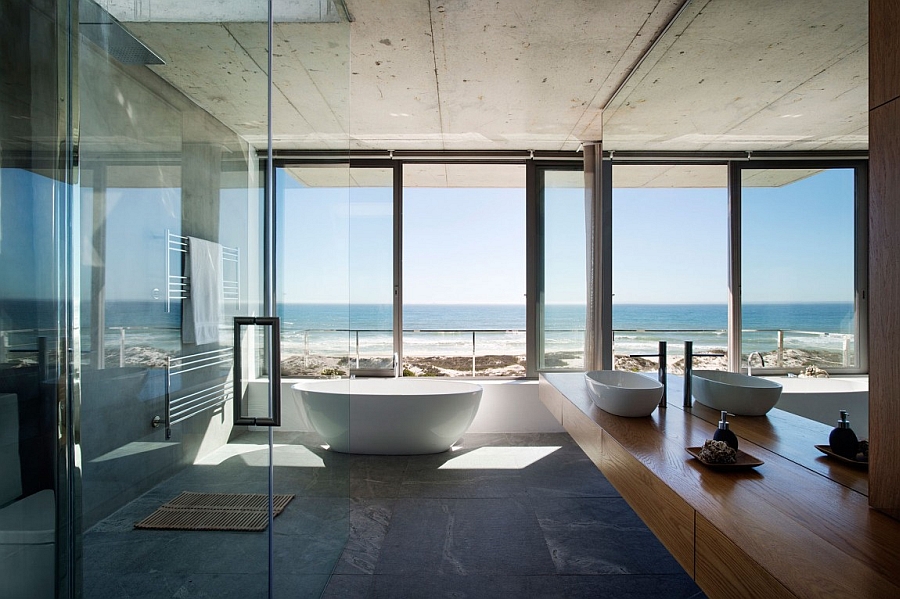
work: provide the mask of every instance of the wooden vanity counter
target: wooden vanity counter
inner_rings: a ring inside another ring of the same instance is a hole
[[[714,435],[719,413],[695,402],[691,410],[682,409],[681,377],[669,376],[668,407],[645,418],[622,418],[600,410],[590,400],[582,373],[550,373],[540,376],[540,399],[709,597],[809,597],[900,598],[900,522],[868,507],[868,477],[866,471],[834,460],[817,451],[814,444],[827,444],[831,427],[775,409],[762,417],[728,417],[742,450],[766,463],[750,470],[710,470],[688,454],[685,447],[700,446]]]

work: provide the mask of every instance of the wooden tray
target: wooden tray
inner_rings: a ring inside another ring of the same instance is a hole
[[[819,451],[836,460],[855,467],[868,470],[868,461],[861,461],[844,457],[833,452],[828,444],[820,445],[816,444],[815,447]]]
[[[687,447],[686,450],[690,454],[702,464],[710,468],[726,470],[735,470],[753,468],[764,464],[764,462],[739,449],[736,452],[736,462],[728,464],[724,463],[714,463],[706,461],[700,458],[700,452],[703,447]]]

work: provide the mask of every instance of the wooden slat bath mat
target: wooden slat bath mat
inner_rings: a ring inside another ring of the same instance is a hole
[[[185,492],[161,506],[148,517],[135,524],[135,528],[144,529],[187,530],[247,531],[264,531],[268,523],[268,497],[264,494],[221,494]],[[274,515],[278,516],[293,498],[292,494],[274,495]]]

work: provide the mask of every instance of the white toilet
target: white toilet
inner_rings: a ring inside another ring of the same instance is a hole
[[[0,597],[19,598],[50,599],[54,598],[55,562],[55,517],[56,509],[54,492],[50,488],[22,498],[22,482],[19,452],[19,428],[17,394],[0,394]]]

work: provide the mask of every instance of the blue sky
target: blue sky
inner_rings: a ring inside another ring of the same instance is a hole
[[[849,169],[833,169],[779,188],[745,188],[742,194],[742,292],[744,302],[840,301],[851,303],[854,299],[854,240],[853,171]]]
[[[525,282],[525,189],[441,189],[419,188],[406,190],[404,200],[404,302],[409,303],[475,303],[524,304]],[[281,296],[285,302],[327,303],[352,301],[362,303],[390,303],[392,295],[392,193],[390,188],[354,188],[349,191],[320,187],[311,194],[290,177],[282,177],[279,183],[285,191],[285,216],[287,222],[296,223],[282,239],[285,265],[291,265],[281,277]]]
[[[523,189],[445,189],[419,188],[404,191],[404,300],[408,303],[523,303],[525,290],[525,206]],[[746,188],[743,193],[743,302],[853,301],[852,170],[824,172],[779,188]],[[614,302],[619,303],[727,303],[728,265],[727,194],[724,189],[615,189],[614,194]],[[298,266],[281,279],[283,302],[346,302],[389,303],[392,294],[390,188],[340,190],[319,188],[309,195],[287,176],[286,220],[297,223],[283,241],[286,263]],[[552,191],[547,212],[547,303],[580,303],[584,296],[584,257],[583,190],[561,187]]]
[[[644,303],[710,303],[723,304],[727,302],[727,195],[725,189],[613,189],[613,282],[614,302],[621,304]]]
[[[522,304],[525,300],[525,201],[523,189],[405,189],[404,224],[404,298],[407,303],[481,303]],[[853,178],[851,169],[830,170],[779,188],[745,188],[743,192],[743,302],[776,302],[853,301]],[[727,198],[725,188],[713,189],[615,189],[614,194],[614,303],[725,303],[727,299]],[[292,177],[280,175],[280,185],[285,191],[285,234],[280,238],[279,299],[285,302],[338,303],[391,303],[392,291],[392,194],[389,187],[303,190]],[[135,252],[157,254],[166,225],[178,228],[178,189],[112,190],[108,193],[108,268],[118,275],[107,278],[108,299],[149,299],[152,287],[162,287],[162,259],[135,263]],[[584,251],[583,190],[563,187],[550,190],[546,215],[546,303],[582,303],[584,296]],[[239,211],[246,201],[243,192],[236,192],[234,203],[226,193],[229,204]],[[90,263],[91,247],[82,247],[83,259]]]

